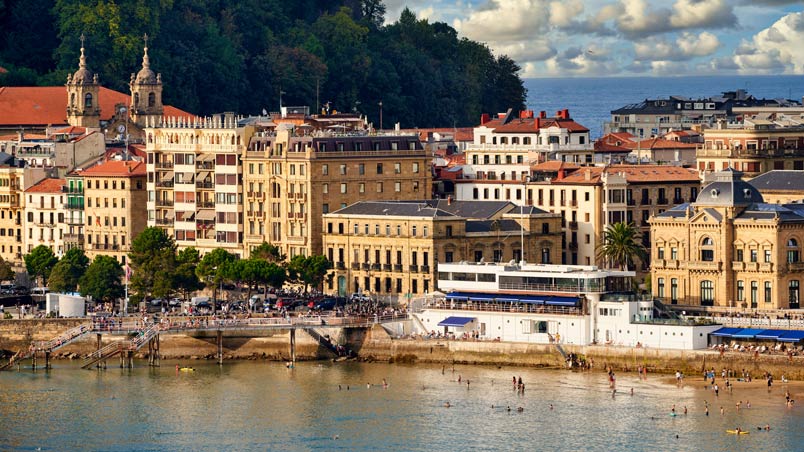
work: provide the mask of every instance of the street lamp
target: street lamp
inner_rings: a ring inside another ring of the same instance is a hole
[[[125,115],[126,122],[124,126],[121,124],[118,128],[119,132],[124,134],[124,142],[125,146],[123,159],[124,161],[128,160],[128,153],[129,137],[128,128],[129,116],[127,113],[128,109],[124,106],[119,109],[119,113],[122,115]]]
[[[383,102],[380,100],[378,104],[379,108],[379,129],[382,130],[383,128],[383,119],[382,112]]]

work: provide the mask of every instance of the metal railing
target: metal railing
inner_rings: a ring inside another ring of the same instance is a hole
[[[542,305],[522,303],[498,303],[476,302],[469,303],[465,302],[451,302],[443,300],[434,300],[423,303],[422,308],[427,309],[461,310],[466,311],[498,312],[505,313],[522,313],[545,314],[574,315],[583,315],[583,311],[581,307],[558,306]]]

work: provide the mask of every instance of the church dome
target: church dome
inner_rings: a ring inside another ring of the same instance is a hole
[[[136,83],[155,84],[159,81],[155,73],[150,68],[149,58],[148,53],[148,49],[149,48],[145,47],[142,65],[142,69],[138,72],[135,79]]]
[[[729,168],[724,171],[713,173],[708,184],[700,191],[695,204],[709,206],[745,206],[765,202],[760,192],[750,184],[741,180],[742,173],[738,171]]]
[[[79,63],[79,69],[73,74],[72,79],[73,84],[93,84],[95,81],[95,75],[92,71],[87,68],[86,62],[86,58],[84,52],[84,48],[82,45],[81,49],[81,53]]]

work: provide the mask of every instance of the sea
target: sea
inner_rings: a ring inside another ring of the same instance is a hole
[[[263,361],[162,363],[162,367],[152,368],[137,360],[133,369],[119,369],[112,360],[106,370],[83,370],[70,361],[57,361],[49,372],[27,370],[0,372],[0,450],[5,451],[374,451],[603,451],[800,451],[804,442],[804,407],[787,408],[785,401],[786,385],[778,381],[769,393],[761,383],[754,389],[745,388],[746,383],[735,382],[732,395],[723,388],[717,398],[699,376],[688,376],[683,386],[676,386],[667,376],[651,375],[643,381],[634,373],[616,373],[616,393],[612,393],[605,373],[490,366],[304,362],[289,370],[283,363]],[[511,381],[521,377],[525,391],[517,391]],[[737,436],[725,431],[738,427],[751,433]],[[193,372],[176,371],[175,364],[195,367]],[[800,398],[800,386],[790,387],[794,398]],[[756,430],[769,424],[771,431]]]
[[[649,99],[665,98],[675,95],[693,98],[702,98],[721,95],[722,92],[742,89],[758,98],[783,98],[801,101],[804,96],[804,76],[712,76],[655,77],[564,78],[533,78],[523,80],[527,93],[527,108],[536,111],[546,111],[549,116],[553,116],[557,110],[569,109],[571,117],[590,130],[593,138],[601,136],[604,122],[610,121],[610,112],[626,105],[640,102]]]

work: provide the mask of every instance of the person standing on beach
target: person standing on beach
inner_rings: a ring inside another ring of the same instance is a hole
[[[716,397],[720,396],[719,395],[719,386],[716,384],[714,384],[713,387],[714,392]]]

